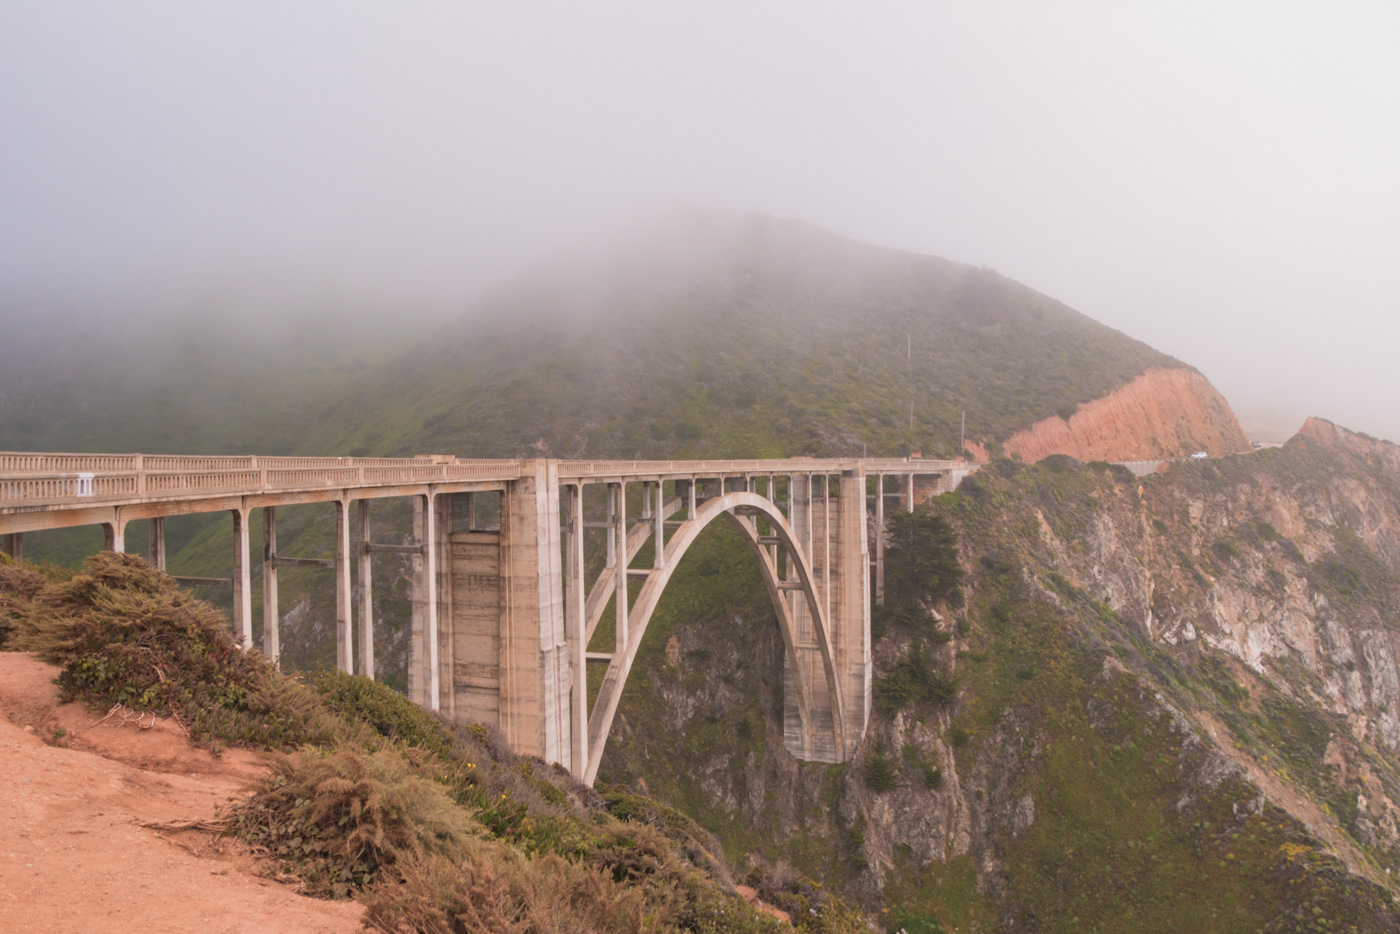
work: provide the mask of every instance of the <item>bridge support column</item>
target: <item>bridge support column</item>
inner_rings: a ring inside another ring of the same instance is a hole
[[[664,490],[662,481],[657,481],[654,486],[655,496],[655,502],[651,510],[653,525],[653,532],[654,554],[653,567],[659,569],[666,567],[664,530],[665,514],[665,507]]]
[[[848,759],[854,755],[868,723],[872,697],[872,661],[870,641],[870,596],[869,555],[866,516],[866,485],[863,469],[843,471],[839,481],[833,562],[835,566],[833,612],[831,616],[833,646],[844,705],[846,747],[843,758]]]
[[[354,674],[352,615],[352,597],[350,560],[351,552],[349,510],[350,500],[339,499],[335,501],[336,513],[336,551],[335,555],[336,597],[337,669],[348,674]]]
[[[373,616],[372,567],[370,541],[369,500],[359,500],[357,505],[359,603],[360,673],[366,677],[373,679],[375,666]]]
[[[501,629],[500,728],[510,748],[520,754],[541,756],[546,761],[571,766],[569,651],[564,622],[557,461],[540,459],[525,463],[522,478],[511,482],[502,500],[501,545]],[[619,593],[625,594],[626,538],[620,540]]]
[[[8,533],[0,537],[0,549],[11,558],[17,561],[23,560],[22,533]]]
[[[166,550],[165,517],[153,517],[149,522],[148,560],[151,567],[162,572],[166,570],[167,555]]]
[[[628,643],[629,599],[630,595],[627,576],[628,554],[627,542],[628,530],[626,516],[626,482],[619,482],[610,486],[610,503],[614,504],[610,510],[613,523],[610,546],[616,557],[614,569],[615,643],[615,652],[626,655]]]
[[[104,541],[104,550],[120,553],[125,553],[124,533],[127,521],[121,518],[119,507],[115,511],[114,521],[110,523],[103,523]]]
[[[825,669],[816,630],[816,624],[802,590],[792,590],[786,596],[795,631],[793,656],[784,656],[784,746],[796,756],[810,761],[843,762],[843,751],[835,746],[834,705],[825,676]],[[825,573],[819,563],[824,553],[824,504],[820,496],[824,475],[798,474],[789,476],[788,513],[798,550],[808,558],[818,602],[826,601]],[[809,686],[811,705],[809,713],[810,722],[803,723],[798,702],[799,690],[798,671]],[[796,574],[790,558],[787,574],[790,579]]]
[[[844,748],[833,742],[838,732],[833,722],[836,706],[828,689],[814,621],[801,591],[793,591],[790,607],[796,630],[794,657],[785,659],[784,745],[794,754],[813,761],[842,762],[853,756],[867,724],[870,706],[870,557],[867,526],[866,481],[862,470],[843,471],[836,484],[836,496],[832,496],[832,477],[824,474],[791,476],[788,495],[790,522],[800,550],[810,558],[817,594],[827,616],[836,676],[842,697]],[[811,691],[810,723],[804,726],[798,709],[796,671],[801,671]]]
[[[278,572],[275,561],[277,547],[276,536],[275,507],[263,507],[263,591],[264,653],[274,666],[280,665],[280,619],[278,585]]]
[[[613,485],[610,484],[607,488],[608,493],[606,509],[606,521],[609,527],[606,545],[605,567],[612,568],[617,564],[616,501]],[[624,545],[624,558],[625,556],[625,543]]]
[[[252,647],[252,607],[249,526],[250,509],[244,505],[231,510],[234,525],[235,555],[233,579],[233,606],[234,628],[239,637],[241,647],[245,649]]]
[[[413,579],[412,626],[410,641],[408,681],[410,699],[433,711],[441,710],[441,685],[439,665],[438,568],[437,496],[430,494],[414,496],[414,538],[421,551],[412,558]]]
[[[880,606],[885,606],[885,535],[885,507],[884,474],[876,474],[875,514],[875,603]]]
[[[570,769],[574,777],[584,782],[588,761],[588,729],[585,608],[586,592],[584,553],[584,520],[581,483],[562,488],[567,501],[564,558],[564,596],[566,640],[568,644],[570,676]]]

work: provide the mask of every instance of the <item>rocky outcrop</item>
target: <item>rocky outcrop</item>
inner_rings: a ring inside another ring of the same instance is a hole
[[[1349,856],[1353,841],[1384,849],[1400,845],[1400,774],[1393,762],[1400,746],[1400,447],[1348,431],[1324,420],[1311,419],[1285,448],[1221,461],[1184,464],[1142,486],[1122,486],[1068,535],[1055,520],[1041,526],[1056,572],[1096,596],[1148,641],[1188,653],[1213,650],[1227,657],[1243,698],[1277,696],[1282,706],[1256,708],[1252,715],[1278,722],[1285,714],[1313,724],[1314,762],[1292,749],[1291,776],[1269,796],[1287,806],[1287,794],[1297,798],[1311,767],[1312,794],[1325,794],[1350,838],[1342,839],[1339,827],[1322,827],[1301,808],[1288,809],[1322,835],[1353,869],[1362,862]],[[1257,751],[1232,751],[1261,786],[1274,771]]]
[[[1039,466],[994,462],[935,507],[957,527],[967,576],[962,600],[938,607],[935,622],[888,614],[873,641],[876,709],[856,760],[841,767],[796,762],[781,747],[780,639],[759,598],[716,625],[679,619],[649,664],[638,664],[623,726],[609,742],[609,780],[649,786],[748,850],[814,875],[846,895],[892,906],[890,917],[964,930],[1168,930],[1192,910],[1232,899],[1255,914],[1212,930],[1272,930],[1270,919],[1325,915],[1370,931],[1400,931],[1386,894],[1400,863],[1400,449],[1315,419],[1287,446],[1246,455],[1179,462],[1150,478],[1053,459]],[[902,701],[917,658],[958,686],[954,700],[941,706]],[[1153,375],[1191,390],[1196,373]],[[739,574],[713,555],[712,581]],[[1179,873],[1197,873],[1194,884],[1161,883]],[[1104,888],[1107,877],[1135,880]]]
[[[1082,405],[1069,418],[1053,415],[1012,436],[1002,447],[1005,454],[1033,463],[1053,454],[1064,454],[1083,461],[1101,460],[1120,461],[1178,458],[1203,450],[1215,456],[1250,451],[1251,444],[1226,401],[1203,375],[1193,369],[1152,369],[1108,395]]]

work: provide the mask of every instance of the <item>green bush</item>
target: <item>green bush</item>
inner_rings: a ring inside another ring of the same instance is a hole
[[[444,727],[428,712],[390,687],[367,677],[323,669],[309,675],[307,680],[320,694],[330,709],[350,719],[363,721],[383,736],[445,756],[451,749],[452,739]]]
[[[442,934],[473,934],[477,932],[536,932],[550,934],[583,931],[625,934],[646,930],[647,904],[642,890],[619,887],[601,873],[553,856],[527,860],[504,845],[478,841],[456,859],[436,854],[406,858],[395,865],[392,877],[373,887],[360,898],[365,907],[364,927],[383,932],[415,931]]]
[[[34,652],[62,669],[57,681],[63,698],[105,707],[119,704],[175,718],[197,739],[278,748],[305,742],[326,742],[345,732],[345,723],[328,714],[312,691],[280,674],[257,653],[243,651],[233,639],[223,614],[179,588],[171,577],[148,567],[140,557],[104,551],[88,560],[86,570],[66,581],[49,581],[26,602],[12,610],[14,647]]]
[[[459,856],[473,828],[468,812],[455,804],[441,785],[424,776],[398,749],[372,751],[346,746],[328,753],[312,748],[274,760],[272,773],[255,784],[255,795],[236,809],[229,830],[293,868],[311,893],[343,897],[352,889],[374,882],[381,869],[409,857],[423,857],[431,853]]]
[[[927,649],[921,645],[910,648],[895,664],[888,673],[876,677],[874,685],[875,707],[888,712],[893,712],[914,704],[934,707],[946,705],[957,695],[957,682],[934,671]]]
[[[898,767],[896,762],[881,750],[877,750],[870,754],[865,763],[863,775],[865,783],[872,791],[883,792],[891,790],[898,786],[899,782]]]
[[[921,602],[930,603],[950,599],[960,592],[963,576],[958,553],[956,532],[946,519],[933,513],[926,504],[911,512],[897,512],[887,517],[889,543],[886,552],[886,587],[887,601],[894,604]]]
[[[20,614],[50,580],[35,566],[15,561],[0,551],[0,648],[4,648]]]

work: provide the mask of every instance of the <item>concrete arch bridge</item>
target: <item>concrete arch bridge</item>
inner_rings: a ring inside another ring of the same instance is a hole
[[[374,676],[371,561],[376,553],[409,555],[414,581],[408,692],[415,701],[453,719],[494,724],[513,750],[562,764],[583,781],[593,782],[626,680],[653,612],[681,558],[703,529],[721,518],[741,530],[766,582],[784,642],[784,731],[786,748],[805,761],[841,762],[852,757],[865,731],[871,700],[870,606],[883,598],[884,517],[887,504],[912,509],[917,499],[955,487],[977,464],[911,459],[824,459],[669,461],[466,460],[441,456],[401,459],[0,453],[0,547],[20,557],[26,532],[89,525],[103,526],[106,548],[124,552],[127,524],[149,521],[150,561],[165,567],[164,520],[170,516],[228,511],[234,520],[233,573],[229,579],[181,579],[232,589],[234,627],[246,647],[253,642],[250,516],[262,509],[263,652],[275,661],[279,654],[278,568],[323,566],[336,570],[337,664],[343,670]],[[277,554],[276,509],[317,502],[336,504],[335,559],[294,558]],[[371,500],[405,497],[413,502],[414,532],[409,544],[375,543],[368,513]],[[615,637],[606,651],[588,651],[597,629],[610,611]],[[589,665],[607,666],[597,696],[588,697]]]

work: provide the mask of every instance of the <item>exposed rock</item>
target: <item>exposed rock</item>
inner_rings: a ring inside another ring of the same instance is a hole
[[[1105,396],[1082,405],[1068,420],[1058,415],[1045,418],[1008,439],[1003,446],[1004,453],[1033,463],[1053,454],[1064,454],[1083,461],[1099,460],[1120,461],[1185,457],[1202,450],[1216,456],[1249,451],[1252,445],[1226,402],[1204,376],[1195,370],[1154,368]]]

